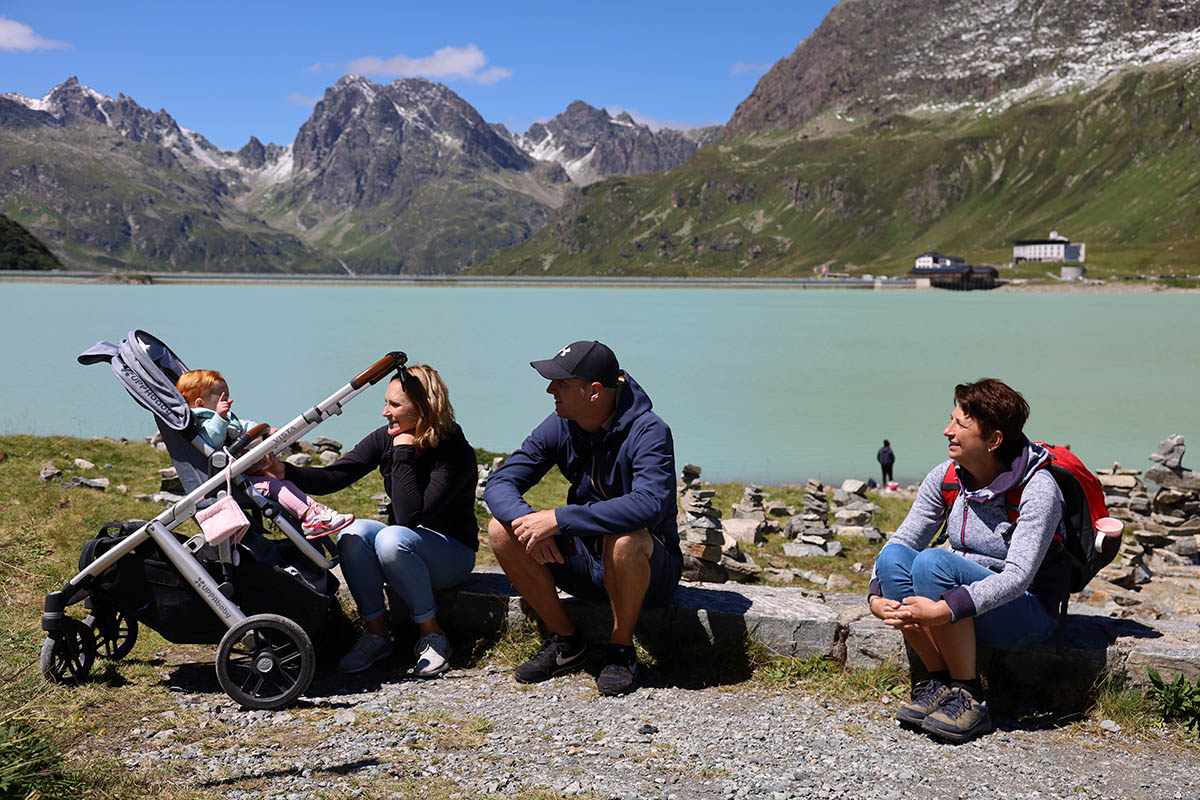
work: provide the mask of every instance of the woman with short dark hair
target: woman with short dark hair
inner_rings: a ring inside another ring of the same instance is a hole
[[[1055,479],[1043,468],[1050,461],[1048,450],[1028,440],[1022,431],[1030,410],[1022,395],[995,378],[955,386],[955,407],[943,434],[947,438],[949,459],[927,473],[909,514],[877,558],[868,599],[872,613],[900,631],[929,672],[929,679],[914,685],[911,701],[902,705],[896,719],[944,739],[958,743],[992,730],[992,721],[976,670],[976,642],[1002,649],[1020,649],[1043,641],[1053,633],[1067,584],[1064,562],[1045,557],[1061,524],[1063,498]],[[929,547],[944,523],[948,532],[950,550]],[[1019,492],[1018,509],[1009,509],[1007,502]]]

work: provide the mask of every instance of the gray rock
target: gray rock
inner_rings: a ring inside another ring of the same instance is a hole
[[[836,573],[832,573],[827,580],[827,588],[831,591],[843,591],[851,586],[851,581],[846,577]]]
[[[750,519],[762,522],[766,520],[765,512],[760,508],[756,508],[742,504],[732,506],[732,517],[735,519]]]
[[[850,538],[860,538],[872,543],[883,541],[883,535],[877,527],[871,526],[835,526],[834,530],[835,536]]]
[[[754,519],[735,518],[725,521],[724,526],[725,533],[740,543],[749,544],[757,546],[764,544],[766,540],[762,532],[762,522]]]
[[[865,497],[867,486],[865,482],[857,479],[846,479],[841,486],[842,491],[851,494]]]
[[[62,471],[55,466],[52,462],[48,461],[42,464],[41,470],[39,476],[39,481],[46,482],[63,477]]]
[[[1191,493],[1200,492],[1200,474],[1188,469],[1172,470],[1164,466],[1153,466],[1145,472],[1145,479],[1161,487],[1177,489]]]
[[[318,451],[333,450],[339,452],[343,451],[343,443],[326,436],[319,436],[312,439],[312,444]]]
[[[1186,447],[1184,439],[1181,435],[1173,434],[1159,444],[1156,450],[1148,456],[1150,460],[1172,470],[1179,470],[1182,466],[1182,460]]]
[[[714,528],[688,527],[682,531],[685,541],[708,545],[716,545],[723,546],[725,541],[725,537],[720,529]]]
[[[823,556],[828,555],[824,546],[822,546],[800,542],[784,542],[783,549],[786,556],[793,557],[806,557]]]
[[[318,459],[322,466],[327,467],[337,461],[341,457],[340,452],[330,449],[324,449],[319,452]]]
[[[846,508],[835,511],[835,519],[837,524],[851,526],[862,526],[869,523],[872,517],[871,513],[864,511],[858,511]]]
[[[826,551],[826,555],[833,556],[841,555],[844,548],[841,542],[832,539],[831,541],[827,542],[825,547]]]
[[[110,480],[106,478],[88,479],[81,476],[73,476],[68,480],[60,483],[60,486],[67,488],[87,488],[102,491],[106,491],[110,484]]]
[[[688,554],[684,554],[681,579],[688,582],[722,583],[726,582],[729,576],[725,569],[720,564],[696,558]]]
[[[89,470],[95,468],[95,464],[83,458],[75,458],[73,462],[76,468],[83,470]]]
[[[284,460],[288,463],[294,466],[303,467],[310,466],[313,461],[312,456],[306,453],[298,453],[289,456]]]
[[[762,573],[762,569],[748,555],[742,554],[740,558],[735,558],[728,555],[723,555],[720,564],[726,571],[731,580],[742,582],[759,577]]]

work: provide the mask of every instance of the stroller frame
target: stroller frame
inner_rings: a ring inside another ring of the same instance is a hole
[[[320,403],[309,408],[255,446],[229,460],[225,451],[214,451],[197,437],[192,444],[209,459],[213,474],[172,505],[81,569],[61,589],[47,594],[40,625],[47,634],[41,654],[42,672],[53,682],[78,682],[86,678],[97,652],[97,633],[108,655],[119,659],[132,648],[137,621],[121,612],[90,616],[82,622],[67,615],[66,607],[89,598],[89,584],[140,545],[151,540],[227,629],[218,647],[216,666],[221,687],[242,705],[253,708],[280,708],[307,690],[315,671],[315,653],[308,635],[299,624],[280,614],[247,615],[229,598],[233,551],[228,539],[215,546],[227,580],[218,584],[196,556],[207,545],[201,533],[183,542],[171,531],[193,517],[212,492],[225,493],[226,468],[254,505],[282,531],[297,551],[322,571],[331,569],[336,563],[311,544],[287,519],[276,515],[276,506],[251,488],[242,474],[268,456],[277,456],[322,422],[342,413],[342,406],[390,373],[402,369],[408,361],[404,352],[393,351],[381,358]],[[158,424],[179,431],[189,430],[190,416],[186,409],[174,414],[154,394],[166,377],[148,352],[159,346],[177,368],[187,369],[162,342],[144,331],[134,330],[118,347],[102,342],[79,357],[82,364],[111,359],[113,370],[134,399],[154,413]],[[261,424],[227,449],[235,455],[267,427]]]

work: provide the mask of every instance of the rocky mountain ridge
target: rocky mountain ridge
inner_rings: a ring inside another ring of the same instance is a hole
[[[842,0],[790,56],[776,63],[736,111],[722,132],[723,139],[776,128],[793,129],[826,113],[853,118],[880,118],[892,113],[969,111],[995,114],[1026,98],[1052,96],[1099,85],[1120,71],[1200,56],[1200,3],[1195,0]]]
[[[720,129],[716,126],[681,131],[667,128],[654,131],[648,125],[637,123],[627,111],[614,116],[577,99],[563,112],[545,123],[534,123],[524,135],[507,135],[524,152],[536,160],[556,162],[561,165],[574,183],[585,185],[617,175],[636,175],[672,169],[684,163],[696,150],[713,141]]]
[[[183,216],[206,218],[218,227],[265,228],[291,242],[287,247],[268,246],[274,267],[385,271],[454,271],[502,247],[522,240],[545,223],[571,187],[561,159],[538,159],[537,144],[484,121],[474,108],[445,85],[413,77],[381,86],[361,76],[345,76],[329,89],[290,145],[264,144],[254,136],[238,151],[220,150],[200,134],[182,127],[164,110],[151,112],[124,94],[110,98],[70,78],[41,98],[0,94],[0,137],[15,137],[7,159],[11,212],[73,260],[151,268],[213,268],[212,259],[189,261],[201,251],[216,253],[224,249],[212,240],[183,247],[164,263],[148,263],[151,251],[160,255],[173,248],[164,240],[149,248],[135,243],[146,227],[139,218],[148,206],[146,197],[108,197],[126,223],[108,219],[99,230],[73,231],[62,222],[62,210],[77,210],[81,198],[60,196],[64,188],[96,183],[91,173],[105,174],[104,185],[125,187],[142,168],[158,173],[142,183],[189,183],[191,189],[172,192]],[[627,117],[587,132],[588,115],[563,113],[541,130],[602,154],[576,173],[586,180],[676,166],[715,132],[652,131]],[[48,165],[48,148],[68,145],[75,150],[95,153],[90,162]],[[137,146],[119,173],[108,173],[107,156],[119,144],[113,136]],[[39,168],[62,173],[55,189],[33,179]],[[194,235],[194,229],[181,221],[170,224],[184,240]],[[73,224],[86,227],[96,213],[74,214]],[[49,140],[22,134],[36,128],[51,131]],[[607,120],[609,115],[579,103]],[[255,253],[241,247],[239,258]]]
[[[853,273],[904,274],[917,254],[930,250],[961,255],[973,263],[1004,266],[1012,260],[1012,241],[1059,230],[1087,243],[1088,269],[1097,275],[1190,274],[1200,262],[1200,141],[1194,133],[1200,107],[1200,0],[1082,0],[1078,3],[984,0],[980,3],[922,0],[843,0],[812,35],[767,74],[725,127],[720,139],[671,172],[597,182],[570,199],[554,220],[529,241],[496,255],[476,270],[487,274],[806,275],[825,267]]]

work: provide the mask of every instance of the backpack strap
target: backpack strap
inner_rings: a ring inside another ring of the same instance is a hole
[[[947,469],[941,485],[941,494],[945,509],[944,513],[948,514],[950,509],[959,493],[961,488],[957,475],[955,462],[951,461]]]

